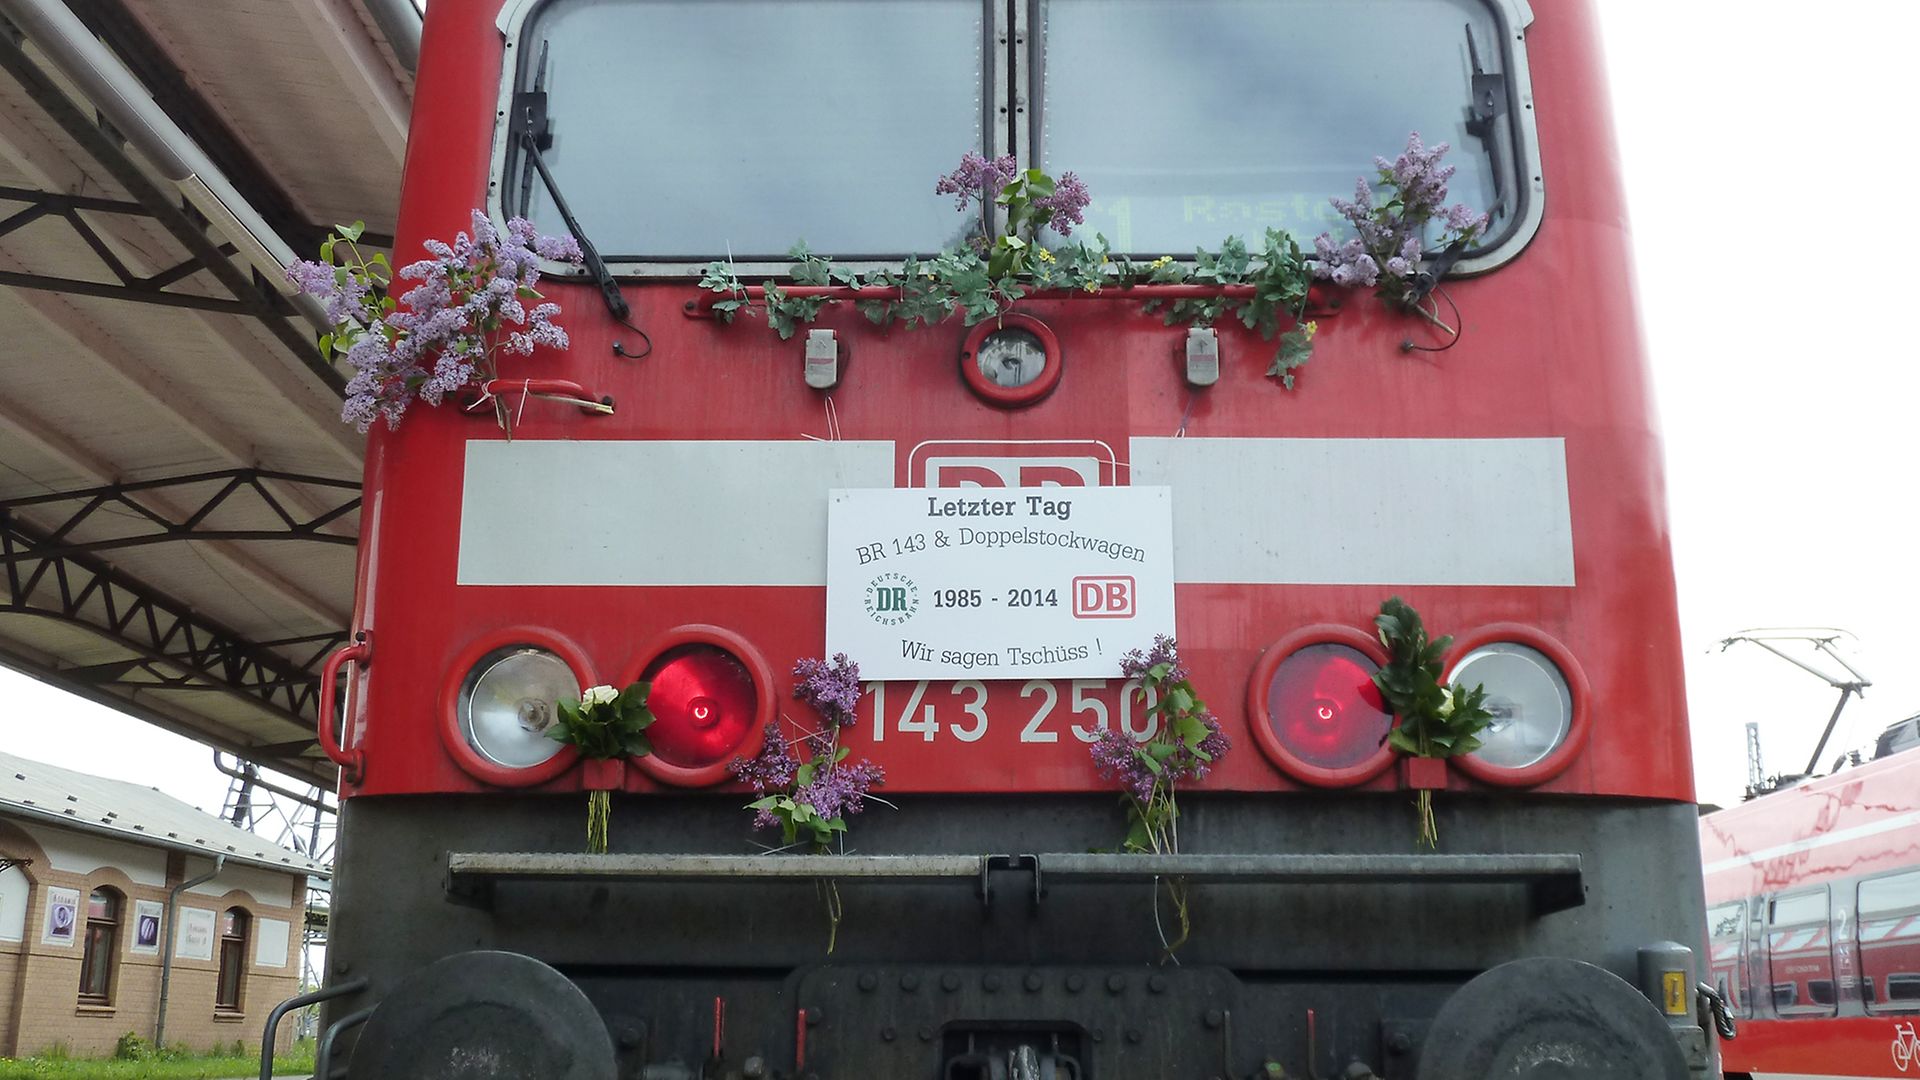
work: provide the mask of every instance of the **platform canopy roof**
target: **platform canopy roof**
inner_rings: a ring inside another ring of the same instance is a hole
[[[296,254],[311,257],[331,223],[364,220],[375,243],[391,244],[420,24],[411,0],[0,0],[0,533],[0,663],[290,775],[329,784],[334,770],[312,744],[320,659],[345,641],[352,605],[364,437],[339,421],[343,372],[317,352],[312,308],[287,295],[277,268]]]

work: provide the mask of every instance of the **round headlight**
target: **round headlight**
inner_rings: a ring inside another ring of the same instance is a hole
[[[1545,654],[1529,646],[1508,642],[1496,642],[1478,647],[1463,657],[1448,676],[1449,683],[1466,689],[1481,684],[1486,690],[1485,705],[1494,718],[1480,736],[1483,746],[1471,756],[1487,765],[1503,769],[1523,769],[1543,761],[1566,741],[1572,727],[1574,703],[1565,675]]]
[[[551,759],[564,745],[546,736],[554,721],[559,700],[578,700],[582,690],[572,668],[557,654],[529,645],[513,645],[491,651],[470,669],[460,688],[454,709],[460,733],[467,745],[484,760],[506,768],[528,768]]]

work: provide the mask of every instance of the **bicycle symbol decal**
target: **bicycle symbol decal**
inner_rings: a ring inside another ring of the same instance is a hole
[[[1891,1053],[1895,1067],[1904,1074],[1920,1057],[1920,1035],[1916,1035],[1916,1027],[1912,1021],[1902,1025],[1897,1025],[1891,1048]]]

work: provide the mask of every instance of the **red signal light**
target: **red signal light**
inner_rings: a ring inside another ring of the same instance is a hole
[[[1335,643],[1320,643],[1306,646],[1282,660],[1272,675],[1267,696],[1268,720],[1281,745],[1302,762],[1318,769],[1343,770],[1358,766],[1378,753],[1393,719],[1371,677],[1378,667],[1371,658],[1348,646]]]
[[[671,648],[652,661],[640,676],[651,685],[647,704],[656,719],[647,732],[655,757],[666,764],[685,769],[698,769],[730,759],[750,736],[759,708],[758,694],[750,671],[738,657],[715,645],[696,641]]]

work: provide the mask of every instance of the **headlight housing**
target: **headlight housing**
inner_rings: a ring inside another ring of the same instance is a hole
[[[583,687],[596,681],[582,651],[566,639],[539,627],[505,627],[472,641],[449,661],[438,701],[440,740],[454,762],[473,778],[501,787],[524,787],[552,780],[578,760],[577,750],[547,737],[561,700],[578,701]]]
[[[1562,644],[1533,628],[1512,623],[1483,627],[1461,637],[1449,659],[1448,682],[1460,688],[1484,686],[1492,723],[1479,735],[1483,746],[1471,754],[1451,759],[1465,773],[1487,783],[1517,787],[1539,784],[1565,771],[1585,743],[1587,732],[1587,683],[1573,656]]]
[[[639,665],[629,678],[649,683],[648,707],[655,719],[646,731],[653,753],[634,762],[637,767],[659,781],[680,786],[705,786],[728,779],[731,761],[757,753],[775,710],[771,673],[758,651],[744,638],[724,628],[692,624],[668,632],[641,652]]]
[[[1248,723],[1261,750],[1284,772],[1298,780],[1321,787],[1350,786],[1374,778],[1391,765],[1393,753],[1384,740],[1393,720],[1371,678],[1386,659],[1377,641],[1350,626],[1314,626],[1285,637],[1268,649],[1256,666],[1248,691]]]
[[[578,701],[582,691],[578,679],[565,660],[555,653],[533,645],[519,644],[492,650],[471,667],[462,682],[455,704],[456,722],[465,744],[484,760],[507,769],[525,769],[545,763],[561,750],[564,745],[546,736],[556,718],[556,704],[562,700]]]

